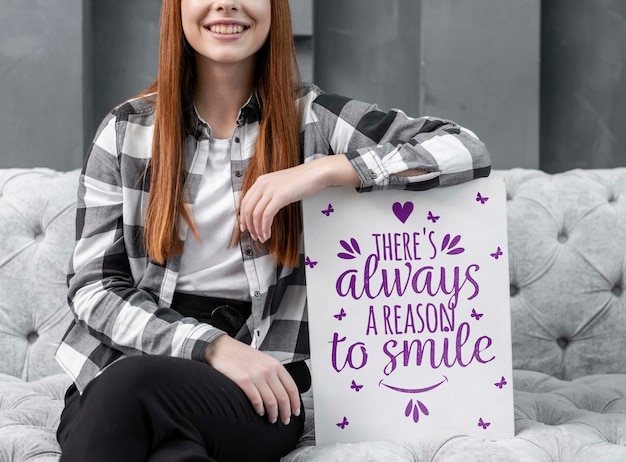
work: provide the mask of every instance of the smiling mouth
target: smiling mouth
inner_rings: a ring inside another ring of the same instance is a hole
[[[234,24],[217,24],[215,25],[207,26],[206,29],[213,33],[224,35],[232,35],[241,33],[249,28],[246,26]]]

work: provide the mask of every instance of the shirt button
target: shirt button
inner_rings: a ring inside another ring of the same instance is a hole
[[[371,170],[370,169],[370,174],[372,179],[376,179],[378,176],[379,175],[375,172]]]
[[[255,291],[254,293],[254,297],[260,297],[261,293],[259,291]]]
[[[241,177],[243,173],[241,172],[243,171],[238,170],[236,171],[235,172],[235,176],[237,177]]]
[[[245,250],[245,255],[251,257],[249,256],[253,256],[253,251],[249,248]]]
[[[239,137],[235,137],[234,139],[235,143],[240,143],[240,139]]]

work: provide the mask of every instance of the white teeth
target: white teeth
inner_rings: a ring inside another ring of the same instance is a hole
[[[213,25],[209,27],[209,30],[214,33],[227,35],[236,34],[243,32],[245,26],[239,25],[227,25],[219,24],[217,25]]]

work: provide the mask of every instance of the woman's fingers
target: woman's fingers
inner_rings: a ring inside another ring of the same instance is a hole
[[[271,423],[276,423],[279,413],[278,400],[275,394],[276,393],[269,385],[266,381],[261,381],[256,384],[256,388],[263,402],[264,408],[268,418]]]
[[[241,202],[240,209],[240,223],[242,231],[248,231],[253,239],[265,242],[271,236],[271,226],[275,215],[281,207],[288,204],[277,205],[277,198],[272,190],[262,188],[255,184],[248,192]]]
[[[340,186],[359,186],[362,182],[348,159],[345,155],[324,156],[324,157],[290,168],[261,175],[241,200],[240,207],[240,225],[242,232],[249,231],[253,239],[265,242],[271,235],[271,226],[277,212],[288,204],[302,200],[331,185]]]
[[[248,385],[242,384],[237,383],[242,389],[250,401],[256,413],[261,416],[265,415],[265,407],[263,398],[259,392],[257,386],[250,381]]]
[[[247,396],[258,415],[266,414],[270,422],[275,422],[280,418],[283,423],[288,424],[292,414],[299,415],[301,403],[297,387],[291,376],[284,367],[275,359],[267,355],[225,335],[215,340],[205,351],[205,361],[235,382]]]
[[[274,218],[280,209],[288,205],[310,195],[320,188],[310,183],[310,179],[303,177],[302,173],[308,166],[303,165],[296,167],[271,173],[260,176],[242,199],[240,206],[240,223],[242,231],[248,231],[253,239],[263,242],[267,241],[271,235],[271,228]]]
[[[291,415],[299,415],[300,405],[300,399],[298,390],[290,375],[283,366],[279,364],[279,368],[271,372],[268,376],[257,382],[256,388],[263,402],[265,411],[270,422],[275,423],[278,419],[286,425],[290,423]]]
[[[301,411],[301,404],[299,391],[295,382],[292,377],[286,369],[283,366],[279,372],[279,378],[289,398],[290,407],[289,412],[295,416],[299,416]]]

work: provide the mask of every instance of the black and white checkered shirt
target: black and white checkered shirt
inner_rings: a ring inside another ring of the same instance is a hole
[[[120,105],[103,120],[96,135],[80,179],[76,225],[77,239],[68,276],[70,306],[75,318],[57,351],[56,358],[82,392],[89,381],[115,360],[125,356],[144,354],[165,355],[202,360],[205,347],[222,332],[213,327],[182,316],[169,308],[175,291],[180,263],[180,255],[159,266],[147,258],[143,242],[143,230],[149,187],[149,175],[145,174],[151,155],[155,107],[152,102],[136,98]],[[430,117],[412,118],[397,110],[382,112],[376,106],[335,95],[327,95],[311,84],[302,88],[298,101],[302,116],[302,157],[304,162],[335,153],[345,153],[361,179],[361,191],[393,188],[417,190],[459,183],[490,174],[490,157],[484,146],[473,133],[451,122]],[[265,249],[259,249],[245,233],[241,241],[241,249],[252,298],[252,315],[236,337],[286,363],[307,358],[309,353],[304,265],[291,269],[277,266]],[[231,170],[235,201],[239,200],[246,168],[252,155],[259,128],[260,109],[252,97],[241,110],[233,139]],[[207,161],[210,128],[190,109],[197,130],[185,140],[186,198],[190,207],[194,202]],[[430,172],[414,178],[394,175],[409,168]],[[181,237],[186,239],[188,230],[184,222],[181,227]]]

